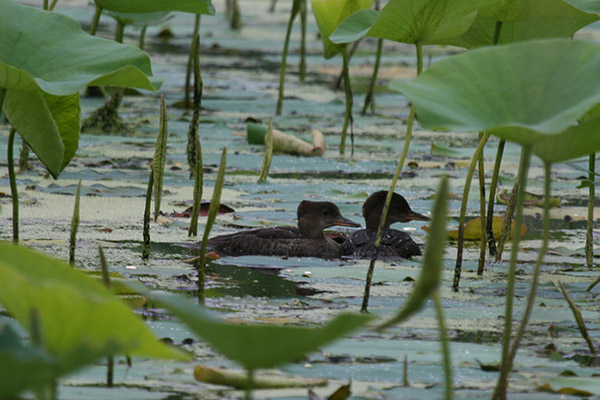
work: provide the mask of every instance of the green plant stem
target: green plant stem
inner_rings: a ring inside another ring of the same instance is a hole
[[[247,384],[245,392],[245,400],[251,400],[252,398],[252,392],[254,385],[254,376],[255,372],[254,369],[248,369],[247,372]]]
[[[53,0],[48,9],[49,11],[53,11],[58,1],[59,0]]]
[[[22,139],[21,151],[20,152],[18,166],[19,164],[19,172],[27,171],[32,169],[32,167],[29,161],[30,148],[26,141]]]
[[[297,13],[294,12],[294,8],[292,5],[292,10],[290,16],[287,27],[282,56],[280,67],[279,84],[278,98],[276,108],[276,115],[281,115],[284,95],[284,89],[287,57],[288,53],[291,34],[293,23]]]
[[[345,94],[345,115],[340,146],[340,155],[345,155],[345,150],[346,136],[348,128],[350,125],[351,141],[351,155],[354,155],[353,120],[352,113],[353,101],[350,78],[349,71],[349,59],[346,45],[341,47],[341,52],[343,59],[343,78]]]
[[[2,113],[4,101],[6,94],[6,92],[7,90],[3,88],[0,88],[0,118],[2,115]]]
[[[81,183],[80,179],[78,185],[76,192],[73,215],[71,223],[69,249],[69,262],[71,266],[74,266],[75,260],[76,238],[79,225],[80,221],[80,203]]]
[[[432,297],[435,307],[440,334],[440,340],[442,348],[444,372],[445,376],[445,400],[452,400],[453,396],[453,391],[451,359],[449,344],[443,311],[443,305],[438,292],[435,292]]]
[[[506,209],[503,223],[500,235],[497,243],[496,262],[499,262],[501,259],[505,244],[510,235],[512,228],[512,220],[515,210],[517,200],[516,199],[519,187],[518,177],[514,184]]]
[[[118,20],[117,24],[115,36],[115,41],[119,43],[123,43],[124,31],[125,24],[119,21]]]
[[[457,250],[457,257],[455,266],[453,284],[452,289],[457,292],[459,288],[462,266],[462,260],[464,244],[464,229],[467,203],[473,175],[475,167],[483,150],[484,147],[490,136],[490,132],[485,132],[479,141],[479,143],[471,160],[464,186],[460,212],[458,233]]]
[[[19,240],[19,203],[15,172],[14,167],[14,159],[13,155],[14,147],[14,140],[16,135],[16,131],[14,127],[11,127],[8,138],[7,151],[7,158],[9,177],[11,191],[13,212],[12,215],[13,243],[18,244]]]
[[[49,1],[47,0],[43,0],[43,10],[48,10],[49,6]]]
[[[199,47],[195,50],[196,42],[196,38],[199,37],[199,31],[201,22],[201,18],[200,14],[196,14],[195,18],[193,34],[192,39],[193,37],[192,45],[190,49],[187,66],[185,83],[184,106],[187,110],[190,106],[191,81],[191,77],[194,63],[194,57],[198,57],[194,54],[194,50],[195,51],[199,53]]]
[[[586,291],[591,291],[596,285],[600,284],[600,277],[598,277],[595,281],[590,284],[586,289]]]
[[[343,80],[344,78],[344,74],[343,67],[333,87],[333,91],[337,91],[341,89]],[[357,40],[359,41],[354,42],[350,48],[350,50],[348,53],[348,61],[352,60],[353,55],[357,49],[357,48],[359,44],[362,39]]]
[[[92,21],[89,34],[93,36],[95,36],[96,33],[99,25],[99,21],[101,16],[102,11],[102,7],[96,6],[94,15]]]
[[[499,40],[503,24],[503,22],[501,21],[496,21],[492,45],[497,45],[499,42]]]
[[[407,128],[404,146],[402,154],[395,171],[386,199],[382,212],[376,238],[374,254],[370,261],[366,279],[362,305],[361,306],[361,312],[368,313],[368,305],[372,281],[376,260],[378,256],[385,223],[388,214],[389,208],[394,191],[408,153],[409,148],[412,136],[412,131],[415,115],[415,107],[411,105],[407,124]],[[422,45],[418,42],[416,43],[417,65],[417,76],[421,74],[423,65],[422,58]]]
[[[142,50],[144,50],[145,44],[145,39],[147,30],[147,26],[143,26],[140,33],[139,44],[139,48]]]
[[[201,72],[201,66],[199,58],[199,36],[196,36],[192,45],[192,65],[194,80],[194,87],[193,108],[192,117],[188,131],[187,139],[187,157],[190,170],[190,177],[195,176],[194,172],[196,168],[197,153],[201,151],[198,139],[199,136],[198,131],[201,109],[201,103],[203,91],[203,82]]]
[[[189,230],[188,231],[188,236],[197,236],[198,215],[200,210],[202,194],[203,194],[203,165],[201,144],[197,135],[196,137],[196,149],[197,147],[196,156],[194,178],[194,183],[193,204]]]
[[[220,207],[220,200],[224,182],[224,178],[226,166],[227,153],[227,149],[225,146],[222,151],[221,159],[210,205],[209,211],[201,244],[200,257],[198,268],[198,299],[200,304],[204,304],[205,300],[205,281],[206,259],[206,253],[208,238]]]
[[[519,249],[520,235],[516,233],[513,238],[507,282],[504,327],[502,354],[502,358],[500,368],[500,374],[492,399],[495,400],[505,400],[508,383],[508,376],[512,366],[510,360],[510,344],[512,329],[512,318],[516,269],[517,259]],[[517,194],[515,223],[517,227],[521,226],[523,218],[523,207],[525,190],[531,155],[531,146],[523,146],[522,149],[518,181],[520,182]]]
[[[551,181],[551,164],[545,163],[544,199],[543,233],[542,234],[542,245],[539,251],[531,280],[532,280],[530,292],[527,300],[527,304],[520,325],[516,334],[510,351],[509,362],[509,371],[511,370],[521,340],[525,332],[534,304],[541,267],[544,257],[548,247],[550,226],[550,203]]]
[[[375,63],[373,68],[373,72],[371,78],[361,113],[362,115],[366,115],[367,110],[370,106],[372,115],[375,113],[375,87],[380,66],[381,57],[383,45],[383,39],[378,39]]]
[[[272,118],[273,117],[269,118],[268,128],[267,132],[265,136],[265,153],[263,162],[259,178],[257,183],[262,183],[266,181],[268,177],[269,172],[272,159],[273,151],[273,133]]]
[[[589,173],[588,178],[590,182],[589,187],[587,225],[585,249],[587,265],[589,268],[593,268],[593,231],[594,213],[595,191],[595,154],[589,154]]]
[[[590,337],[583,318],[580,311],[577,306],[568,293],[566,289],[560,281],[559,283],[559,287],[565,299],[568,303],[570,307],[582,336],[586,342],[590,351],[593,356],[596,356],[596,350],[592,340]]]
[[[484,158],[484,149],[482,148],[478,161],[478,173],[480,193],[480,226],[481,230],[480,253],[480,257],[479,257],[477,274],[482,276],[484,269],[485,263],[486,247],[487,243],[486,238],[486,214],[485,191],[485,181]],[[484,136],[481,132],[479,135],[479,141]]]
[[[301,0],[300,9],[301,38],[300,45],[300,49],[299,72],[299,80],[301,84],[304,84],[306,80],[306,43],[307,21],[307,0]]]
[[[230,0],[231,2],[231,11],[230,28],[233,30],[240,30],[242,26],[241,19],[241,15],[238,3],[238,0]]]
[[[403,373],[402,378],[403,378],[402,382],[403,382],[402,386],[407,387],[409,387],[410,386],[408,378],[408,360],[406,352],[404,356],[403,367]]]
[[[494,236],[493,227],[494,206],[501,163],[506,141],[502,138],[499,142],[495,160],[491,183],[490,186],[487,214],[487,237],[490,256],[495,256],[497,251],[496,246],[496,241]]]
[[[143,225],[143,235],[142,258],[145,262],[148,260],[150,252],[150,228],[151,206],[152,191],[154,184],[154,172],[152,169],[149,176],[146,198],[145,203],[145,207]]]
[[[111,287],[110,276],[108,266],[102,246],[98,244],[98,250],[99,254],[102,277],[103,282],[106,287],[109,291]],[[107,372],[106,387],[113,387],[114,381],[114,357],[111,355],[107,357]]]

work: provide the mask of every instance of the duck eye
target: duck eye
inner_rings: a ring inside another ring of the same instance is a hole
[[[326,216],[330,214],[330,211],[327,209],[323,209],[322,212],[322,214]]]

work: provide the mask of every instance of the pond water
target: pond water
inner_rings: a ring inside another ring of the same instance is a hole
[[[275,154],[267,183],[256,184],[265,150],[234,133],[245,130],[248,117],[266,122],[275,112],[280,58],[290,2],[279,2],[275,13],[267,13],[270,0],[244,0],[241,4],[243,30],[230,32],[223,16],[224,2],[216,2],[217,16],[201,19],[201,59],[204,84],[203,113],[199,130],[205,166],[204,199],[211,197],[221,150],[228,148],[226,181],[222,199],[236,213],[219,215],[212,235],[228,233],[245,228],[295,224],[296,206],[301,199],[334,201],[345,216],[360,222],[362,202],[374,191],[387,189],[403,145],[409,108],[406,99],[385,89],[390,80],[414,76],[414,50],[409,46],[386,42],[374,115],[360,116],[365,87],[374,59],[376,42],[366,39],[352,59],[351,70],[355,92],[354,125],[355,155],[340,156],[338,149],[344,111],[343,92],[331,88],[341,69],[341,58],[323,60],[314,19],[309,15],[307,84],[301,85],[297,75],[299,28],[293,30],[282,116],[273,117],[274,127],[310,141],[311,129],[323,131],[328,147],[322,158]],[[146,187],[158,124],[159,93],[145,93],[141,96],[125,96],[120,112],[125,121],[135,126],[135,134],[126,136],[82,135],[77,155],[58,180],[47,179],[41,165],[32,159],[34,170],[17,175],[21,201],[21,236],[23,244],[67,260],[70,221],[77,182],[82,179],[81,219],[75,265],[85,270],[98,270],[97,243],[104,247],[110,269],[155,288],[195,297],[197,274],[187,261],[191,256],[188,246],[200,239],[186,237],[189,219],[168,216],[191,206],[193,187],[186,160],[186,136],[191,114],[170,106],[168,149],[162,211],[166,214],[151,226],[152,250],[148,264],[141,261],[142,220]],[[568,370],[595,383],[595,395],[600,394],[598,370],[580,364],[575,356],[588,353],[573,316],[554,282],[562,281],[581,310],[595,344],[600,339],[598,289],[584,291],[600,272],[585,266],[584,248],[587,189],[576,189],[584,173],[567,164],[554,167],[552,194],[563,204],[552,212],[552,234],[533,314],[511,377],[511,399],[555,399],[557,395],[537,390]],[[208,265],[207,304],[228,321],[307,325],[319,325],[342,311],[359,311],[368,263],[364,261],[334,261],[251,256],[221,258]],[[313,389],[322,397],[351,380],[354,399],[419,399],[443,397],[443,375],[436,317],[431,303],[424,310],[404,324],[381,333],[363,331],[335,343],[297,363],[285,365],[279,371],[301,376],[329,378],[327,387]],[[441,293],[450,336],[456,397],[468,399],[489,398],[498,374],[482,370],[478,363],[491,364],[499,362],[508,262],[487,262],[484,276],[477,276],[478,243],[466,243],[460,293],[450,291],[457,243],[449,242],[444,257],[444,279]],[[115,372],[116,389],[102,388],[106,367],[97,364],[66,379],[59,387],[60,399],[193,399],[238,398],[240,391],[195,382],[192,373],[194,364],[240,368],[197,340],[184,326],[158,310],[147,310],[143,314],[158,335],[195,353],[194,363],[135,360],[131,368],[120,358]],[[449,175],[453,199],[450,203],[450,228],[456,228],[468,161],[477,144],[477,134],[428,132],[416,127],[405,170],[396,188],[417,212],[429,215],[440,176]],[[179,13],[165,25],[148,28],[146,51],[151,55],[155,75],[164,79],[163,90],[168,106],[181,99],[194,17]],[[399,262],[377,262],[369,310],[379,317],[391,316],[404,302],[420,272],[421,258]],[[522,314],[535,259],[541,243],[541,208],[525,209],[528,230],[520,247],[514,318]],[[0,240],[11,240],[11,216],[6,154],[8,128],[0,127]],[[71,15],[87,27],[94,11],[82,0],[60,0],[55,11]],[[519,158],[519,147],[508,143],[501,171],[502,187],[512,188]],[[256,398],[306,399],[306,389],[256,391]],[[534,158],[527,189],[538,194],[542,192],[543,164]],[[453,48],[425,47],[426,60],[431,63],[457,50]],[[422,221],[403,225],[420,244],[427,240]],[[486,178],[490,179],[497,142],[492,139],[485,149]],[[469,198],[468,216],[477,215],[480,191],[474,182]],[[432,143],[453,147],[460,158],[432,154]],[[104,99],[82,98],[83,117],[103,104]],[[112,37],[115,23],[104,15],[99,33]],[[403,357],[407,356],[409,387],[402,386]],[[127,28],[125,41],[134,45],[140,32]],[[165,27],[175,35],[165,42],[156,35]],[[583,34],[594,39],[597,31],[588,29]],[[206,217],[199,218],[199,233],[203,230]],[[562,357],[547,351],[551,343]]]

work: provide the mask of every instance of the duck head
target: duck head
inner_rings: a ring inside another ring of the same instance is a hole
[[[328,202],[317,202],[304,200],[299,205],[297,210],[298,226],[301,236],[305,238],[319,239],[324,238],[323,230],[335,225],[353,227],[360,227],[360,224],[354,222],[342,216],[339,209],[334,203]]]
[[[429,218],[412,210],[404,197],[394,192],[392,198],[385,223],[384,229],[389,229],[390,225],[397,222],[406,222],[416,220],[428,221]],[[383,209],[388,191],[379,191],[370,195],[364,204],[362,209],[366,224],[366,228],[374,230],[378,229]]]

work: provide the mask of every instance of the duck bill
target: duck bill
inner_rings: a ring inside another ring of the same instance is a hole
[[[415,212],[411,210],[409,214],[405,217],[405,221],[411,221],[415,220],[420,221],[428,221],[431,219],[430,218],[421,214]]]
[[[351,227],[360,227],[361,225],[340,215],[333,223],[332,225],[342,226]]]

